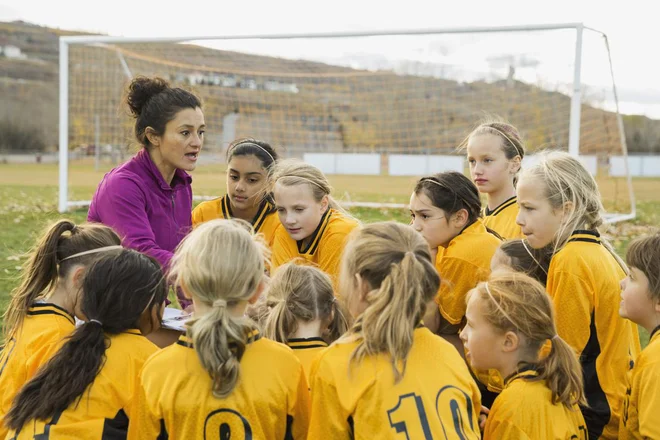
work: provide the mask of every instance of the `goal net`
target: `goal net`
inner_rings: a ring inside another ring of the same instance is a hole
[[[200,38],[185,40],[159,39],[141,40],[106,37],[65,37],[61,38],[60,131],[60,171],[60,211],[86,203],[70,196],[69,183],[75,179],[78,152],[93,145],[105,170],[128,158],[138,149],[132,138],[132,121],[122,100],[126,86],[135,75],[160,76],[179,86],[190,89],[203,99],[207,129],[205,143],[196,175],[222,173],[226,145],[238,137],[254,137],[271,143],[282,157],[299,157],[319,165],[326,173],[341,175],[349,197],[365,202],[404,201],[410,192],[410,176],[451,169],[464,170],[465,161],[457,147],[480,119],[499,115],[520,129],[531,155],[525,163],[533,163],[533,152],[547,147],[558,148],[579,156],[601,183],[607,208],[616,219],[634,217],[634,202],[627,170],[625,142],[618,113],[609,53],[604,34],[576,25],[522,28],[462,29],[343,35],[272,36]],[[390,182],[402,181],[391,198],[373,197],[360,191],[361,181],[367,186],[384,179]],[[224,190],[221,178],[205,186],[203,177],[195,188],[196,195],[222,194]]]

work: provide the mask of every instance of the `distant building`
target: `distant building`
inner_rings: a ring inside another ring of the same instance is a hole
[[[8,58],[19,59],[25,59],[28,57],[24,54],[23,54],[20,48],[12,45],[7,45],[0,47],[0,51],[4,56]]]

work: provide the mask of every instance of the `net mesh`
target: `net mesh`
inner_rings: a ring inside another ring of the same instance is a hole
[[[576,29],[565,30],[352,37],[348,38],[226,39],[164,43],[73,44],[69,49],[69,148],[95,143],[124,151],[133,143],[132,120],[122,99],[128,82],[136,75],[161,76],[175,85],[189,89],[203,99],[207,132],[200,166],[223,160],[223,151],[233,139],[250,136],[270,142],[282,156],[302,156],[306,153],[365,153],[421,155],[453,154],[478,121],[496,114],[519,128],[530,151],[550,147],[567,149],[568,144],[575,55]],[[607,49],[601,34],[585,31],[583,40],[580,154],[596,156],[599,168],[606,167],[610,156],[622,154],[621,135],[614,110],[613,87]],[[625,191],[618,191],[617,199],[626,198]]]

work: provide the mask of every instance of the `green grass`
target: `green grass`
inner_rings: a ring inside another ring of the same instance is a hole
[[[57,211],[57,178],[56,167],[48,165],[0,165],[0,253],[0,313],[4,313],[11,290],[17,285],[21,267],[30,249],[48,224],[60,218],[68,218],[76,222],[86,221],[87,209],[76,210],[61,216]],[[415,180],[411,178],[378,176],[370,177],[332,176],[332,182],[336,189],[336,194],[342,199],[405,203]],[[615,250],[623,256],[630,240],[653,229],[652,225],[660,225],[660,192],[656,190],[659,184],[658,179],[636,179],[634,183],[638,201],[638,216],[634,221],[618,224],[610,232]],[[72,167],[70,198],[79,200],[90,199],[103,171],[97,172],[90,166],[84,164]],[[387,220],[409,223],[409,214],[406,210],[357,208],[350,211],[354,216],[366,223]],[[195,194],[218,194],[223,192],[224,178],[220,170],[204,169],[195,173]],[[611,182],[599,182],[605,190],[604,197],[611,198],[615,184]],[[640,328],[642,343],[646,345],[648,341],[648,333]]]

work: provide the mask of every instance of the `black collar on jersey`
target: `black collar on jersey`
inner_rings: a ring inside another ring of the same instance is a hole
[[[517,370],[517,371],[510,375],[504,379],[504,384],[507,385],[513,381],[520,378],[533,378],[538,377],[538,373],[537,366],[533,364],[526,363],[522,363]]]
[[[289,347],[295,350],[301,349],[320,348],[327,347],[328,345],[324,339],[320,337],[313,337],[309,338],[292,338],[288,339],[287,344]]]
[[[660,332],[660,325],[659,325],[654,328],[654,329],[651,333],[649,339],[650,341],[654,336],[659,330]]]
[[[177,341],[176,344],[182,346],[190,348],[194,348],[194,345],[192,339],[186,335],[182,335]],[[261,334],[257,329],[253,329],[248,335],[246,343],[249,344],[258,340],[261,339]],[[230,349],[235,348],[235,344],[231,343],[229,345]]]
[[[318,247],[319,243],[328,224],[331,215],[333,210],[332,209],[328,209],[323,215],[317,227],[310,237],[307,246],[303,248],[303,240],[298,240],[297,243],[298,252],[301,254],[306,254],[313,255],[316,251]]]
[[[141,331],[138,329],[135,328],[131,329],[127,329],[122,332],[123,333],[135,335],[143,336]]]
[[[270,202],[267,197],[261,203],[254,218],[250,222],[253,226],[257,233],[261,227],[268,216],[269,215],[275,212],[275,207]],[[222,214],[225,219],[235,218],[231,208],[231,202],[229,196],[225,195],[221,200],[221,206]]]
[[[495,216],[502,212],[505,209],[515,204],[516,204],[517,198],[518,197],[514,196],[503,202],[494,209],[490,211],[487,205],[485,208],[485,212],[484,210],[486,216]]]
[[[599,244],[601,243],[599,231],[589,230],[575,230],[567,242],[585,242]]]
[[[75,319],[73,315],[63,308],[57,305],[50,303],[37,303],[39,302],[31,304],[33,305],[28,309],[27,315],[31,316],[44,315],[56,315],[61,316],[68,320],[70,323],[75,325]]]

